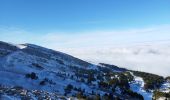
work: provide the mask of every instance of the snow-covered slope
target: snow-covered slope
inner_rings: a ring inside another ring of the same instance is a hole
[[[96,66],[84,61],[66,54],[48,49],[38,46],[30,44],[26,44],[16,45],[0,42],[0,76],[1,76],[0,80],[0,84],[8,85],[13,86],[21,86],[28,89],[34,89],[50,91],[52,92],[57,91],[62,94],[64,93],[63,89],[68,83],[77,84],[77,82],[68,78],[69,79],[63,79],[65,78],[59,76],[58,74],[65,75],[65,74],[74,75],[74,69],[71,68],[74,67],[85,69]],[[50,84],[42,87],[42,86],[38,84],[46,78],[48,78],[48,80],[53,80],[55,84],[53,85]],[[33,72],[36,73],[37,77],[38,75],[38,80],[33,80],[25,78],[25,75]],[[81,84],[77,85],[81,87]]]
[[[101,63],[97,65],[92,64],[67,54],[49,49],[39,46],[31,44],[21,44],[17,45],[3,42],[0,42],[0,99],[16,99],[23,94],[21,92],[17,92],[15,87],[19,87],[23,88],[18,91],[27,91],[24,96],[33,95],[31,98],[35,100],[34,98],[38,98],[37,95],[34,95],[35,91],[43,95],[49,94],[49,97],[55,93],[56,98],[60,95],[65,98],[74,97],[93,98],[92,100],[99,97],[104,98],[103,100],[107,98],[111,99],[123,99],[121,100],[127,99],[140,100],[144,99],[149,100],[151,99],[152,93],[147,92],[143,89],[144,85],[143,79],[132,74],[132,72],[127,69],[123,68],[119,68],[118,66]],[[9,96],[8,92],[13,93],[13,95]],[[12,88],[4,88],[4,86],[8,86]],[[134,78],[134,81],[131,79]],[[3,86],[1,89],[1,85]],[[8,91],[4,90],[7,89]]]
[[[142,95],[144,98],[144,100],[152,100],[152,93],[150,92],[146,92],[146,90],[144,90],[144,84],[145,84],[144,80],[140,77],[136,76],[131,72],[131,75],[134,76],[134,82],[133,80],[130,84],[130,87],[133,91],[138,93]]]

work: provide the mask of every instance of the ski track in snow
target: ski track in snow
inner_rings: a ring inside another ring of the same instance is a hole
[[[144,89],[144,84],[145,84],[143,79],[141,77],[135,76],[131,71],[131,73],[134,77],[134,81],[130,83],[130,86],[131,90],[140,94],[144,97],[144,100],[152,100],[152,93],[146,92]]]

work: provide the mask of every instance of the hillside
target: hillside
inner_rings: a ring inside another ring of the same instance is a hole
[[[168,79],[158,75],[148,73],[129,70],[125,68],[121,68],[117,66],[101,63],[97,65],[92,64],[82,60],[61,52],[49,49],[39,46],[31,44],[22,44],[16,45],[3,42],[0,42],[0,94],[0,98],[6,100],[11,100],[18,99],[25,100],[50,99],[54,100],[58,99],[62,99],[66,100],[70,98],[74,99],[101,100],[123,100],[127,99],[134,100],[151,100],[154,94],[156,100],[158,98],[168,97],[168,95],[158,95],[158,92],[167,93],[169,92],[169,83]]]

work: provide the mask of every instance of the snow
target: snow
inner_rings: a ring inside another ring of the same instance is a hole
[[[170,91],[170,83],[168,82],[164,82],[166,83],[163,83],[159,90],[162,92],[169,93]]]
[[[76,59],[73,57],[66,54],[60,53],[59,52],[55,54],[51,50],[32,45],[14,45],[21,49],[15,51],[11,51],[10,54],[9,54],[4,57],[0,57],[0,76],[1,76],[0,80],[0,84],[12,86],[21,86],[27,89],[36,90],[44,90],[50,92],[55,92],[59,94],[64,94],[64,88],[69,84],[71,84],[78,88],[85,89],[86,93],[90,93],[93,91],[100,94],[104,94],[105,93],[101,90],[96,88],[96,86],[93,87],[89,85],[75,80],[68,77],[62,77],[62,74],[64,74],[75,75],[74,71],[72,71],[71,67],[67,67],[70,66],[75,66],[79,68],[98,70],[97,65],[92,65],[86,66],[89,64],[84,62],[85,65],[81,66],[83,61]],[[134,81],[130,83],[130,87],[133,91],[138,93],[142,95],[143,96],[145,100],[151,100],[152,96],[152,93],[150,93],[146,92],[143,88],[145,83],[144,84],[143,78],[135,76],[131,71],[131,73],[134,77]],[[49,59],[48,59],[43,56],[36,55],[32,55],[31,53],[24,52],[24,50],[19,50],[22,49],[28,49],[29,46],[31,46],[34,52],[34,49],[39,49],[42,54],[46,54],[50,55]],[[35,80],[25,78],[25,74],[32,73],[30,72],[34,72],[37,74],[38,78],[39,79]],[[47,79],[51,80],[57,84],[51,85],[52,84],[47,84],[43,86],[39,85],[39,83],[45,78],[49,78]],[[43,69],[41,70],[32,65],[33,63],[37,63],[43,67]],[[167,83],[163,84],[162,89],[169,87],[170,87],[170,83]],[[61,64],[55,60],[57,59],[63,61],[63,64]],[[121,93],[120,88],[116,88],[118,94],[120,94]],[[110,77],[113,78],[115,77],[119,78],[116,74],[114,77]],[[95,86],[97,81],[96,82],[92,82]],[[8,98],[8,95],[3,97]],[[61,75],[58,75],[58,73],[61,73]]]
[[[16,97],[5,95],[1,95],[0,100],[21,100],[21,99]]]
[[[72,71],[68,66],[71,65],[79,67],[82,67],[82,65],[78,63],[76,63],[80,61],[71,56],[63,54],[58,55],[58,53],[56,54],[51,53],[51,50],[32,45],[31,44],[32,47],[37,48],[41,51],[43,51],[43,53],[51,55],[51,58],[47,59],[40,56],[30,54],[25,52],[21,50],[14,51],[4,57],[0,57],[0,76],[1,76],[0,80],[0,84],[4,85],[13,86],[19,86],[23,87],[27,89],[36,90],[42,90],[50,92],[53,92],[64,95],[64,88],[69,84],[71,84],[77,87],[81,87],[81,88],[86,90],[87,92],[91,93],[92,90],[90,86],[89,86],[84,83],[78,82],[75,80],[70,79],[66,77],[64,78],[56,74],[59,72],[65,74],[67,74],[74,75]],[[51,80],[57,84],[51,85],[52,84],[47,84],[43,86],[39,85],[39,83],[45,78],[49,78],[47,79]],[[37,74],[38,78],[39,79],[35,80],[25,78],[25,75],[32,72],[34,72]],[[21,49],[27,49],[27,46],[31,46],[29,45],[15,45],[11,44],[11,46],[15,46]],[[43,67],[45,69],[41,70],[40,70],[33,66],[32,63],[37,63]],[[86,68],[90,69],[94,69],[98,68],[94,65],[93,67],[92,65]],[[55,59],[60,59],[65,64],[62,64],[58,63]]]
[[[161,97],[156,100],[166,100],[166,98],[165,97]]]
[[[115,90],[117,94],[121,94],[121,89],[118,87],[116,87]]]
[[[19,44],[7,43],[12,46],[16,46],[17,48],[22,49],[26,48],[28,47],[24,44]]]
[[[27,48],[27,46],[20,44],[16,45],[16,47],[19,47],[17,48],[21,49]]]
[[[135,76],[134,77],[134,81],[131,82],[130,85],[131,90],[140,94],[144,97],[144,100],[152,100],[152,93],[150,92],[146,92],[144,89],[144,84],[145,84],[144,80],[140,77],[136,76],[131,72],[130,71],[131,75]]]

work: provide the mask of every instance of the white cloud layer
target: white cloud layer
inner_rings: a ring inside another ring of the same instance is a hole
[[[149,45],[147,44],[140,45],[136,45],[125,47],[118,47],[94,49],[79,49],[62,50],[64,51],[75,56],[88,61],[92,61],[92,63],[97,63],[102,62],[116,65],[127,68],[135,70],[143,71],[157,74],[165,76],[170,76],[170,42],[162,43],[153,43]]]

